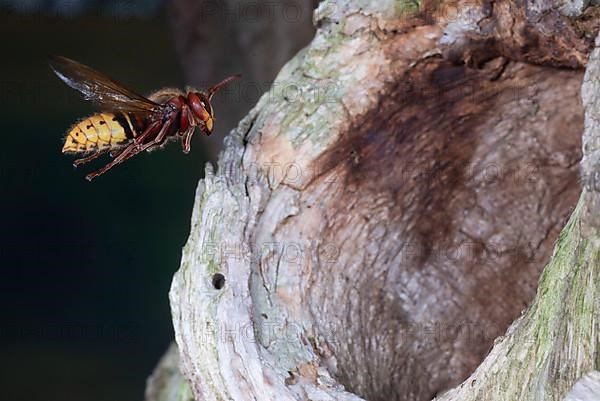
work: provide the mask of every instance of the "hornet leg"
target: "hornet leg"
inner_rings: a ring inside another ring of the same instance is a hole
[[[170,127],[175,121],[177,117],[177,114],[175,114],[166,122],[165,122],[158,134],[153,140],[146,144],[140,146],[138,150],[140,152],[145,151],[156,146],[161,144],[164,140],[166,136],[167,132]]]
[[[135,142],[130,144],[122,151],[109,163],[100,169],[94,172],[87,175],[85,180],[91,181],[98,176],[103,174],[109,170],[113,167],[119,164],[140,152],[140,142],[152,134],[156,132],[161,123],[160,121],[156,121],[150,125],[143,134],[136,138]]]
[[[190,152],[191,148],[191,140],[193,135],[195,131],[195,127],[191,127],[183,134],[182,143],[182,148],[184,153],[187,154]]]
[[[109,152],[110,148],[106,148],[101,150],[99,150],[92,154],[86,157],[78,159],[73,162],[73,167],[78,167],[79,165],[87,163],[95,159],[108,152]]]

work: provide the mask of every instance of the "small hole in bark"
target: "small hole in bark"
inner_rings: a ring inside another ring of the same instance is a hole
[[[298,377],[292,371],[288,371],[288,377],[286,377],[284,381],[286,385],[293,385],[297,383],[298,381]]]
[[[217,273],[213,275],[212,280],[212,284],[215,289],[219,290],[223,288],[225,284],[225,278],[222,274],[218,273]]]

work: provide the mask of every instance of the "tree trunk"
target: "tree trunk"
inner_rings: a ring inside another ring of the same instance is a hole
[[[176,368],[177,353],[171,349],[149,382],[147,400],[361,400],[527,400],[562,400],[579,378],[598,368],[599,252],[600,203],[596,189],[600,187],[600,101],[596,101],[600,76],[600,49],[592,52],[599,10],[587,2],[511,1],[403,2],[341,0],[321,3],[315,12],[316,38],[282,68],[271,89],[226,138],[216,171],[209,165],[198,188],[190,235],[170,295],[181,374]]]

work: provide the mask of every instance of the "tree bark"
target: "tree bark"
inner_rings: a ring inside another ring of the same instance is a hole
[[[190,235],[170,295],[182,382],[172,349],[150,381],[147,400],[285,400],[431,400],[562,400],[580,377],[598,367],[598,250],[600,159],[598,82],[599,50],[594,50],[598,9],[587,2],[374,2],[322,2],[315,12],[316,37],[281,69],[271,89],[226,138],[216,170],[210,164],[198,188]]]

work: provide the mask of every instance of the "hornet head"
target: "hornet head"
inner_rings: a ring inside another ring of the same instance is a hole
[[[211,134],[213,129],[215,117],[213,107],[212,109],[211,100],[213,95],[224,86],[232,81],[241,77],[238,73],[237,75],[233,75],[225,79],[207,90],[206,94],[201,92],[190,92],[188,95],[188,101],[195,116],[198,119],[204,123],[205,130],[204,130],[207,135]]]

